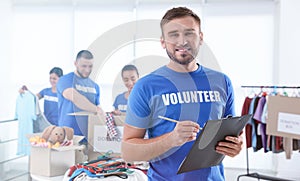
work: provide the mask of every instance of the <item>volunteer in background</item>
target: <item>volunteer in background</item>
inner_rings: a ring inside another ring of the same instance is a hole
[[[39,99],[45,98],[44,99],[44,114],[48,122],[53,125],[58,125],[58,105],[57,90],[56,86],[58,81],[61,76],[63,76],[63,70],[59,67],[55,67],[50,70],[49,75],[50,75],[49,79],[51,86],[52,87],[42,89],[39,93],[36,94]],[[19,93],[23,94],[25,90],[22,87],[19,91]]]
[[[91,52],[87,50],[81,50],[77,55],[74,63],[75,67],[75,71],[62,76],[58,82],[57,86],[58,100],[59,119],[58,126],[65,126],[70,127],[74,129],[74,134],[79,135],[86,136],[83,142],[87,142],[88,130],[88,116],[80,116],[70,115],[78,112],[85,111],[97,114],[103,114],[103,112],[99,105],[100,105],[100,90],[98,85],[92,80],[89,77],[92,71],[94,61],[93,56]]]
[[[127,89],[128,90],[118,95],[115,99],[113,106],[114,106],[114,110],[112,113],[116,115],[121,115],[122,112],[125,113],[127,108],[127,104],[128,98],[134,85],[138,79],[139,77],[139,73],[137,68],[136,67],[136,66],[129,64],[130,65],[125,65],[122,69],[121,73],[122,79],[124,84]]]

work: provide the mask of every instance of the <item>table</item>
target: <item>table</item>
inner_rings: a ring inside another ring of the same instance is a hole
[[[32,174],[30,174],[30,175],[32,179],[32,181],[62,181],[64,179],[64,175],[51,177],[43,176]]]

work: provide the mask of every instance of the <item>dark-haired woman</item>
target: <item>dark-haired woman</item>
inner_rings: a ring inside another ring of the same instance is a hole
[[[58,99],[57,94],[56,85],[59,79],[63,74],[63,73],[62,69],[58,67],[55,67],[51,69],[49,73],[50,75],[49,82],[50,80],[51,87],[42,89],[39,93],[37,93],[38,98],[40,99],[44,98],[44,114],[48,121],[53,125],[58,125]]]

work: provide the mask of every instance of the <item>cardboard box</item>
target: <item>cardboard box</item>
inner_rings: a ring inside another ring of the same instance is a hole
[[[112,151],[114,157],[115,156],[119,156],[121,153],[121,144],[123,132],[123,126],[125,119],[125,115],[118,116],[114,116],[115,121],[118,134],[117,135],[113,140],[110,140],[107,136],[107,134],[106,117],[104,116],[89,115],[88,141],[88,160],[92,160],[96,159],[99,155],[104,154],[109,151]]]
[[[99,156],[106,153],[106,152],[111,151],[113,152],[112,156],[120,156],[121,152],[121,144],[123,132],[123,126],[125,119],[126,115],[124,114],[117,116],[115,115],[113,116],[115,121],[118,134],[113,140],[111,140],[107,137],[107,133],[106,118],[104,115],[100,116],[93,113],[85,112],[77,112],[72,114],[73,115],[87,115],[88,117],[88,160],[93,160],[97,158]]]
[[[125,115],[119,116],[114,116],[115,124],[116,122],[117,135],[115,138],[111,139],[107,136],[107,131],[106,120],[105,116],[100,116],[90,115],[89,118],[89,127],[88,131],[89,131],[88,135],[89,149],[89,156],[88,154],[89,160],[97,159],[95,158],[101,154],[103,154],[109,151],[112,151],[114,156],[119,156],[121,153],[121,144],[123,132],[123,126],[125,118]]]
[[[30,173],[35,175],[46,176],[50,177],[55,176],[64,175],[65,173],[70,167],[71,166],[75,164],[75,150],[79,149],[83,149],[83,147],[78,145],[78,142],[82,140],[84,136],[77,136],[75,135],[73,139],[73,145],[55,148],[44,148],[35,146],[31,146],[30,163]],[[42,134],[39,133],[35,134],[29,135],[27,136],[28,140],[31,137],[35,136],[39,136]]]
[[[268,96],[267,107],[268,114],[266,132],[269,135],[279,136],[283,137],[287,137],[296,139],[300,139],[300,98],[296,97],[274,96]]]

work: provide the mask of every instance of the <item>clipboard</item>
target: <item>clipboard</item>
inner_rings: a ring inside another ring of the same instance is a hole
[[[199,136],[196,140],[188,154],[182,162],[178,170],[177,174],[195,170],[209,167],[217,165],[221,163],[225,156],[225,155],[217,153],[215,150],[217,143],[225,139],[226,136],[238,136],[241,132],[247,123],[252,117],[252,114],[250,114],[241,116],[225,118],[217,120],[209,120],[205,125],[202,131]]]

